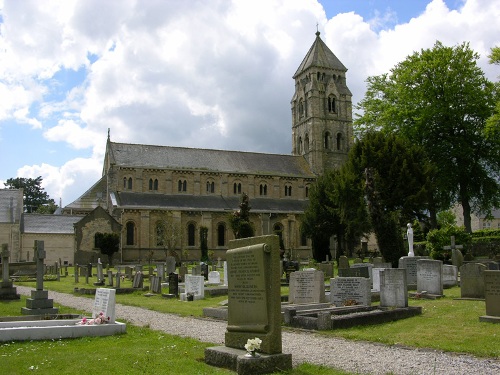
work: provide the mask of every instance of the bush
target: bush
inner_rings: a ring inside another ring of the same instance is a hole
[[[463,227],[452,226],[448,226],[440,229],[431,230],[427,235],[427,250],[432,258],[437,260],[448,261],[451,259],[451,250],[445,250],[444,246],[450,246],[451,242],[451,236],[455,236],[455,244],[464,246],[460,251],[465,254],[471,249],[472,239],[471,234],[467,233]]]

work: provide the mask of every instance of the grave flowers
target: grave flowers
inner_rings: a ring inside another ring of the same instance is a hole
[[[93,319],[88,319],[85,317],[83,317],[81,321],[76,324],[78,325],[96,325],[103,324],[107,323],[110,319],[110,317],[105,317],[103,312],[101,312]]]
[[[257,338],[252,339],[248,339],[246,344],[244,346],[247,352],[245,356],[250,357],[258,357],[258,355],[256,352],[256,350],[260,349],[260,346],[262,342],[262,340],[256,337]]]

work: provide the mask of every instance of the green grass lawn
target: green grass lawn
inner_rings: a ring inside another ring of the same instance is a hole
[[[500,358],[500,324],[480,322],[478,317],[485,314],[485,301],[469,301],[455,300],[461,295],[458,287],[443,290],[445,297],[437,300],[429,300],[421,299],[408,301],[411,306],[420,306],[424,309],[422,315],[416,317],[379,325],[335,330],[320,333],[329,336],[342,337],[347,339],[377,342],[392,345],[399,345],[440,350],[454,352],[466,353],[482,357]],[[142,307],[157,311],[178,314],[184,316],[201,316],[203,307],[217,307],[227,296],[211,297],[187,303],[174,299],[165,299],[159,296],[151,297],[144,297],[144,292],[135,292],[131,294],[118,294],[116,298],[118,303]],[[58,282],[54,281],[44,283],[45,289],[68,293],[72,293],[75,287],[84,288],[93,288],[92,282],[75,284],[73,277],[67,277]],[[121,286],[131,287],[131,281],[124,281]],[[22,285],[36,286],[34,282],[17,284]],[[286,294],[289,290],[283,287],[282,294]]]

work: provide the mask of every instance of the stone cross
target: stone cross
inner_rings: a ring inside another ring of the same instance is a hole
[[[44,241],[36,240],[35,241],[35,252],[36,256],[37,276],[37,284],[36,289],[41,291],[43,289],[44,267],[44,260],[46,256],[46,253],[44,249]]]
[[[8,250],[8,244],[2,244],[1,258],[2,260],[2,268],[3,282],[5,283],[9,282],[9,259],[10,253]]]
[[[450,250],[451,248],[452,251],[457,249],[461,249],[464,247],[461,245],[456,245],[455,242],[455,236],[451,236],[451,245],[449,246],[444,246],[443,249],[448,250]]]
[[[451,253],[452,264],[458,267],[462,266],[463,260],[463,256],[461,252],[459,251],[464,247],[461,245],[456,245],[455,242],[455,236],[451,236],[451,245],[449,246],[444,246],[443,249],[447,250],[451,250],[452,254]]]

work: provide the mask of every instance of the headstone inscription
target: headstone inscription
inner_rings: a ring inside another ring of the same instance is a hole
[[[359,277],[338,277],[330,279],[330,302],[338,307],[349,305],[360,305],[371,306],[371,287],[369,278]]]
[[[116,315],[115,310],[116,293],[115,289],[105,288],[97,288],[96,291],[92,313],[94,319],[96,317],[102,313],[105,318],[109,318],[108,321],[110,323],[114,323]]]
[[[442,265],[442,261],[438,260],[422,259],[417,261],[417,292],[421,292],[426,291],[428,294],[440,296],[443,295],[443,282]]]
[[[291,304],[320,303],[326,302],[325,298],[324,277],[324,272],[313,269],[311,270],[295,271],[290,274],[289,296],[288,301]]]
[[[192,296],[193,300],[202,299],[204,298],[204,282],[205,280],[203,276],[186,275],[185,282],[185,293],[181,297],[182,300],[189,300],[189,296]]]
[[[403,269],[395,269],[390,268],[386,269],[382,269],[380,273],[380,307],[392,307],[403,308],[408,307],[408,294],[406,282],[406,271]]]
[[[480,321],[487,321],[491,322],[500,323],[500,271],[494,270],[486,270],[484,272],[485,294],[486,316],[480,317]]]
[[[460,267],[460,278],[461,298],[473,298],[484,299],[485,297],[484,273],[487,269],[487,266],[477,263],[466,263]]]

